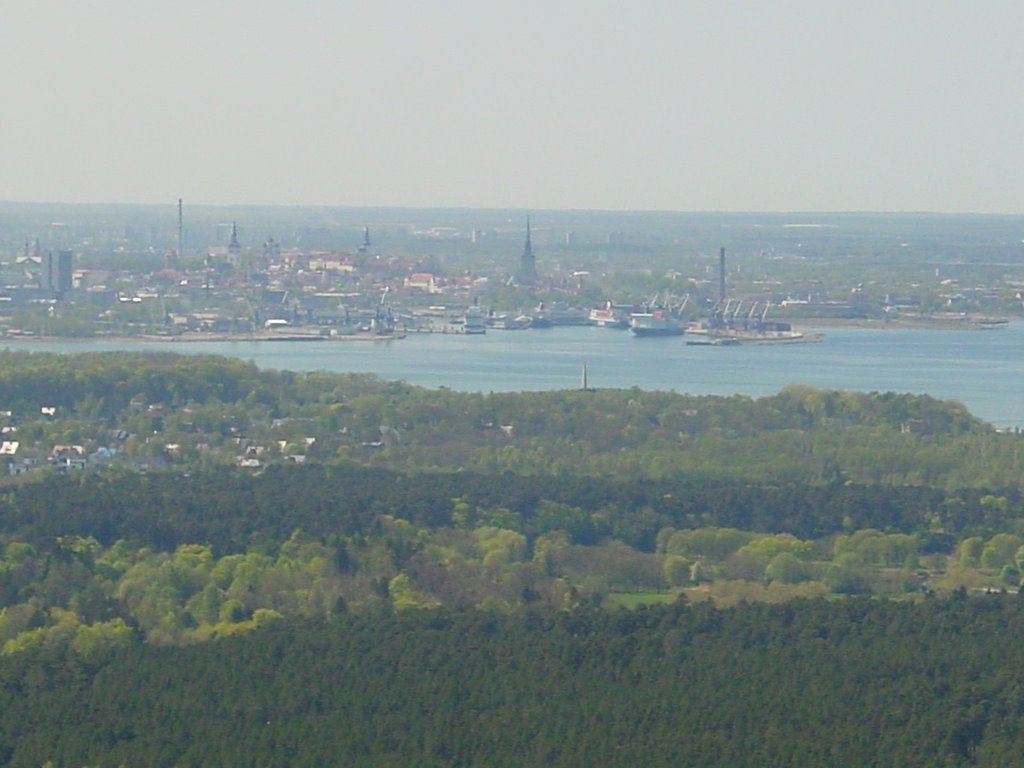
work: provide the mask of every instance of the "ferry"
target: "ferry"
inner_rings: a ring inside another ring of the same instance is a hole
[[[478,308],[469,308],[462,319],[463,333],[470,335],[481,335],[486,333],[486,319],[483,312]]]
[[[618,329],[627,329],[630,325],[628,311],[620,307],[615,307],[613,303],[609,300],[603,306],[594,308],[590,310],[587,320],[588,324],[603,328]]]

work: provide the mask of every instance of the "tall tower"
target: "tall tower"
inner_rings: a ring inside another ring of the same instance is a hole
[[[178,197],[177,241],[176,248],[165,251],[165,269],[177,270],[183,249],[183,201]]]
[[[535,258],[532,248],[530,222],[529,217],[527,217],[527,225],[524,249],[520,259],[519,269],[516,275],[516,281],[519,285],[530,286],[534,285],[537,281],[537,276]]]
[[[229,254],[237,254],[241,252],[241,246],[238,240],[237,231],[237,226],[236,222],[232,222],[232,226],[230,240],[228,247]]]
[[[720,248],[719,261],[719,302],[724,304],[726,296],[726,252],[724,247]]]
[[[178,216],[177,245],[174,260],[169,266],[176,269],[178,265],[178,260],[183,258],[184,240],[183,211],[183,202],[182,198],[178,198]]]

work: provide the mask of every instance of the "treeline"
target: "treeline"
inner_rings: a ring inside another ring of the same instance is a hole
[[[359,467],[276,467],[259,474],[225,469],[191,475],[117,473],[60,478],[13,488],[0,498],[0,655],[18,655],[42,647],[64,645],[89,656],[108,648],[139,643],[187,644],[249,631],[282,619],[323,618],[381,608],[480,607],[512,612],[532,608],[570,609],[579,604],[666,602],[683,593],[727,604],[740,600],[786,600],[801,596],[861,594],[915,596],[959,588],[1017,590],[1024,567],[1024,538],[1020,534],[1020,500],[973,490],[952,496],[929,489],[860,488],[852,485],[776,488],[699,480],[638,484],[580,479],[442,474],[415,476]],[[763,515],[730,525],[744,504]]]
[[[297,531],[280,544],[256,546],[243,553],[217,555],[208,545],[187,544],[165,553],[119,541],[106,548],[92,538],[62,537],[47,550],[16,540],[0,546],[0,656],[20,655],[42,647],[67,646],[89,659],[109,649],[145,642],[162,645],[189,644],[250,631],[287,618],[326,619],[345,613],[444,606],[513,612],[529,609],[572,609],[578,606],[670,602],[682,595],[727,605],[746,600],[782,601],[808,596],[867,594],[915,598],[968,586],[977,591],[1017,589],[1024,566],[1024,537],[1008,533],[962,539],[948,555],[928,551],[927,537],[864,530],[823,540],[802,540],[788,534],[758,534],[729,528],[661,529],[656,553],[641,552],[612,539],[593,546],[574,545],[565,531],[550,531],[531,542],[521,533],[492,526],[428,530],[382,515],[375,536],[332,537],[320,542]]]
[[[443,609],[341,616],[327,623],[278,623],[249,635],[183,648],[129,647],[89,660],[55,646],[0,659],[0,763],[13,766],[59,765],[410,766],[800,766],[847,765],[1005,766],[1018,764],[1024,741],[1024,716],[1018,679],[1024,648],[1018,641],[1024,606],[1018,597],[993,595],[983,599],[930,600],[914,604],[865,600],[792,602],[783,606],[745,605],[732,609],[683,604],[632,611],[527,611],[513,615]]]
[[[120,353],[61,355],[0,351],[0,423],[6,438],[21,442],[16,461],[33,460],[43,467],[55,445],[79,445],[85,456],[101,447],[114,450],[116,457],[103,459],[131,467],[193,469],[218,464],[266,465],[288,461],[349,462],[408,471],[469,471],[487,474],[551,474],[663,479],[685,472],[759,482],[909,484],[947,488],[1018,484],[1024,469],[1019,435],[998,434],[959,404],[919,395],[828,391],[793,385],[767,398],[694,396],[636,389],[489,394],[430,390],[364,375],[260,371],[250,364],[218,357]]]
[[[259,372],[253,364],[234,359],[201,355],[183,356],[170,353],[138,353],[116,352],[69,355],[3,350],[0,354],[0,403],[6,409],[38,412],[40,407],[47,406],[73,411],[83,408],[92,416],[108,418],[128,409],[133,398],[140,398],[142,402],[182,406],[190,402],[201,404],[211,400],[227,403],[234,402],[269,389],[276,376]]]
[[[759,533],[789,533],[808,540],[867,528],[932,536],[935,549],[948,549],[956,536],[989,535],[1009,529],[1024,517],[1024,502],[1019,489],[963,489],[953,492],[913,486],[766,484],[697,477],[632,481],[586,477],[461,473],[405,474],[358,465],[273,466],[258,474],[225,467],[183,474],[115,472],[64,476],[8,488],[0,497],[0,533],[46,548],[63,535],[93,537],[106,546],[120,539],[168,552],[183,544],[211,544],[218,553],[238,552],[260,542],[278,544],[299,528],[312,537],[373,535],[379,515],[390,515],[423,528],[496,526],[520,532],[533,539],[548,531],[565,530],[574,544],[589,545],[611,537],[642,550],[653,551],[658,531],[664,528],[732,527]]]
[[[578,438],[611,436],[630,425],[662,426],[687,432],[718,430],[744,433],[858,425],[900,429],[906,422],[915,422],[932,434],[984,433],[991,430],[956,402],[891,392],[867,394],[791,385],[775,396],[757,399],[746,397],[690,396],[636,389],[577,392],[472,394],[422,388],[400,383],[387,383],[368,375],[260,371],[254,364],[227,357],[165,353],[104,352],[70,355],[0,349],[0,398],[6,407],[31,410],[48,404],[72,411],[102,402],[101,412],[109,415],[128,407],[132,399],[175,407],[214,401],[224,406],[241,402],[273,404],[284,410],[296,406],[353,404],[360,398],[368,398],[355,408],[411,429],[422,423],[437,427],[437,417],[459,409],[471,424],[493,415],[504,425],[514,416],[524,417],[518,429],[536,434]],[[595,424],[587,410],[602,417]]]

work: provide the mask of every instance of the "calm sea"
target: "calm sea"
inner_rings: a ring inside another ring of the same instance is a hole
[[[300,371],[367,372],[424,386],[481,392],[578,388],[585,363],[591,387],[667,390],[695,394],[762,396],[775,393],[788,383],[864,391],[922,393],[963,402],[973,413],[999,427],[1024,427],[1024,323],[1013,323],[1009,327],[988,331],[887,330],[855,328],[828,328],[821,343],[719,347],[687,346],[681,337],[638,339],[628,332],[586,327],[570,327],[522,331],[492,331],[478,336],[423,334],[385,342],[135,342],[129,341],[17,342],[9,348],[64,352],[127,350],[155,350],[226,355],[252,361],[260,367]]]

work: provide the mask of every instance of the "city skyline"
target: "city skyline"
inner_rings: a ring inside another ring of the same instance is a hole
[[[290,7],[229,1],[153,7],[117,0],[86,6],[46,0],[9,9],[0,36],[0,54],[10,76],[0,86],[6,109],[0,139],[6,151],[0,201],[154,204],[183,198],[199,205],[284,205],[593,210],[737,211],[900,211],[1024,213],[1024,111],[1016,92],[1015,74],[1024,66],[1024,50],[1016,39],[1024,9],[1010,2],[782,2],[684,3],[651,0],[629,8],[609,2],[500,2],[479,7],[455,2],[374,4],[308,0]]]

